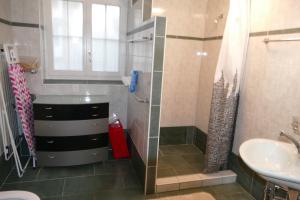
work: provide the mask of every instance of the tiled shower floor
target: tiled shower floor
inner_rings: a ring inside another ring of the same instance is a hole
[[[158,178],[171,176],[182,175],[187,175],[191,174],[200,173],[203,171],[204,165],[204,155],[196,146],[192,145],[187,145],[183,144],[185,145],[162,145],[159,147],[159,151],[158,174]]]
[[[220,171],[215,173],[205,174],[203,173],[204,165],[204,156],[202,152],[195,146],[191,144],[185,144],[181,145],[161,145],[159,152],[158,167],[156,185],[156,192],[177,191],[193,188],[197,188],[233,183],[236,181],[236,174],[230,170]]]

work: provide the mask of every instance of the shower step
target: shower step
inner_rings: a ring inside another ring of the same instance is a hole
[[[156,192],[158,193],[163,192],[174,191],[193,188],[197,188],[201,187],[219,185],[223,184],[227,184],[236,182],[237,175],[232,171],[230,170],[224,170],[226,171],[221,171],[216,173],[206,174],[199,173],[197,174],[180,175],[167,177],[158,178],[156,181]]]

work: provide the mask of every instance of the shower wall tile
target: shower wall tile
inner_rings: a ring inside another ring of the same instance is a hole
[[[156,167],[148,167],[147,170],[147,183],[146,194],[153,194],[155,193],[155,189],[156,185],[155,186],[156,180]]]
[[[237,155],[240,146],[243,142],[252,138],[267,138],[276,140],[280,139],[279,134],[281,130],[291,133],[293,132],[291,125],[293,116],[300,116],[300,90],[298,86],[300,83],[298,76],[300,72],[300,59],[298,54],[299,42],[291,42],[271,43],[267,45],[262,42],[265,37],[261,37],[251,37],[249,43],[247,58],[245,68],[245,78],[241,90],[239,108],[233,150]],[[276,38],[289,38],[300,37],[300,33],[298,34],[275,35],[269,37]]]
[[[150,137],[158,137],[159,135],[159,127],[158,125],[160,121],[160,106],[151,106],[151,113],[150,122],[151,120],[150,129]]]
[[[183,4],[181,0],[174,0],[170,1],[162,0],[153,0],[152,15],[155,16],[165,16],[167,19],[167,34],[170,35],[193,36],[194,37],[203,37],[204,33],[205,13],[207,0],[185,0]]]
[[[162,127],[160,131],[160,137],[159,144],[162,145],[167,145],[182,144],[186,144],[186,140],[187,134],[186,127]]]
[[[21,0],[23,1],[17,0],[10,0],[11,2],[11,21],[16,22],[29,23],[38,24],[39,22],[39,0]]]
[[[0,18],[7,20],[10,20],[11,13],[10,10],[11,1],[5,0],[0,0]]]
[[[151,18],[152,4],[152,0],[144,0],[143,3],[143,21],[146,21],[150,19]]]
[[[155,51],[154,58],[154,70],[157,71],[162,71],[163,69],[164,50],[164,47],[165,41],[164,37],[156,37],[154,46],[155,50],[154,53]]]
[[[7,43],[11,43],[13,39],[12,37],[11,26],[4,24],[0,22],[0,44]]]
[[[199,76],[202,57],[197,55],[197,52],[201,52],[202,50],[203,41],[184,40],[168,38],[167,37],[164,62],[163,88],[162,101],[161,124],[162,127],[185,126],[194,126],[196,114],[195,109],[197,106],[197,101],[199,89],[198,87],[199,83]]]
[[[162,80],[162,72],[153,72],[153,76],[152,89],[152,105],[160,105],[161,101],[161,96]]]
[[[158,36],[162,36],[164,37],[166,33],[166,27],[167,29],[166,24],[167,22],[165,17],[159,17],[159,16],[155,19],[157,19],[156,22],[156,33],[155,33],[158,38]]]
[[[300,27],[300,21],[298,20],[300,17],[300,2],[297,0],[282,1],[280,0],[267,0],[263,1],[257,0],[251,0],[251,32],[266,31],[271,30],[286,29],[291,28]]]
[[[198,99],[196,108],[196,112],[195,123],[197,127],[207,133],[208,131],[208,122],[209,122],[211,102],[213,86],[214,78],[215,71],[219,54],[219,52],[221,45],[221,40],[212,40],[210,41],[205,41],[204,43],[203,52],[207,52],[207,56],[202,59],[201,67],[200,71],[199,80]]]
[[[207,37],[222,36],[224,31],[225,26],[228,12],[229,6],[229,0],[209,0],[207,3],[206,17],[205,20],[205,31],[204,36]],[[215,20],[222,15],[223,15],[222,19],[219,19],[217,23],[215,23]]]
[[[142,24],[143,20],[143,12],[142,14],[143,6],[143,0],[135,0],[137,1],[133,4],[135,5],[131,5],[132,0],[128,0],[128,17],[127,15],[128,20],[127,27],[128,31],[130,31],[136,28],[140,25]]]
[[[149,147],[148,162],[148,166],[156,167],[157,163],[157,157],[158,153],[157,155],[158,144],[159,140],[158,137],[156,138],[150,138],[149,141]]]

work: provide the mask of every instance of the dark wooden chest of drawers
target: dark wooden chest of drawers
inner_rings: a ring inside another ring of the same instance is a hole
[[[105,160],[107,159],[108,139],[108,128],[109,102],[98,102],[95,101],[86,103],[79,100],[73,99],[69,105],[66,100],[63,102],[55,101],[55,97],[49,98],[56,103],[47,102],[45,96],[43,101],[38,99],[34,104],[35,134],[38,164],[42,166],[64,166],[86,164]],[[69,97],[67,98],[83,98],[80,96]]]

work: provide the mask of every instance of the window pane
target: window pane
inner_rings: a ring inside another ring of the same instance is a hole
[[[81,2],[60,0],[52,0],[52,19],[53,41],[53,62],[55,70],[64,70],[79,71],[83,69],[83,6]]]
[[[82,3],[78,2],[74,2],[68,1],[68,13],[69,25],[68,23],[69,29],[69,35],[71,36],[75,36],[82,37],[83,35],[83,7]]]
[[[120,12],[120,8],[116,6],[107,6],[106,23],[106,29],[107,38],[110,39],[119,39],[119,24]]]
[[[120,7],[114,6],[107,6],[99,4],[93,4],[92,7],[92,71],[115,72],[119,72],[119,29]]]
[[[105,40],[103,39],[93,39],[93,51],[92,62],[93,66],[92,67],[93,71],[104,71],[105,67]]]
[[[118,72],[119,56],[119,41],[115,40],[107,40],[106,47],[106,63],[106,67],[104,71],[109,72]]]
[[[52,30],[54,35],[65,35],[66,37],[68,30],[68,17],[67,6],[67,2],[62,0],[52,0]]]
[[[53,63],[55,67],[56,70],[67,70],[68,68],[68,42],[66,37],[53,36],[53,51],[54,49],[53,57],[54,61]]]
[[[70,70],[81,71],[83,67],[83,48],[82,37],[69,37],[69,68]]]
[[[93,38],[99,38],[104,39],[105,37],[105,5],[95,4],[93,4],[92,7],[92,34]]]

